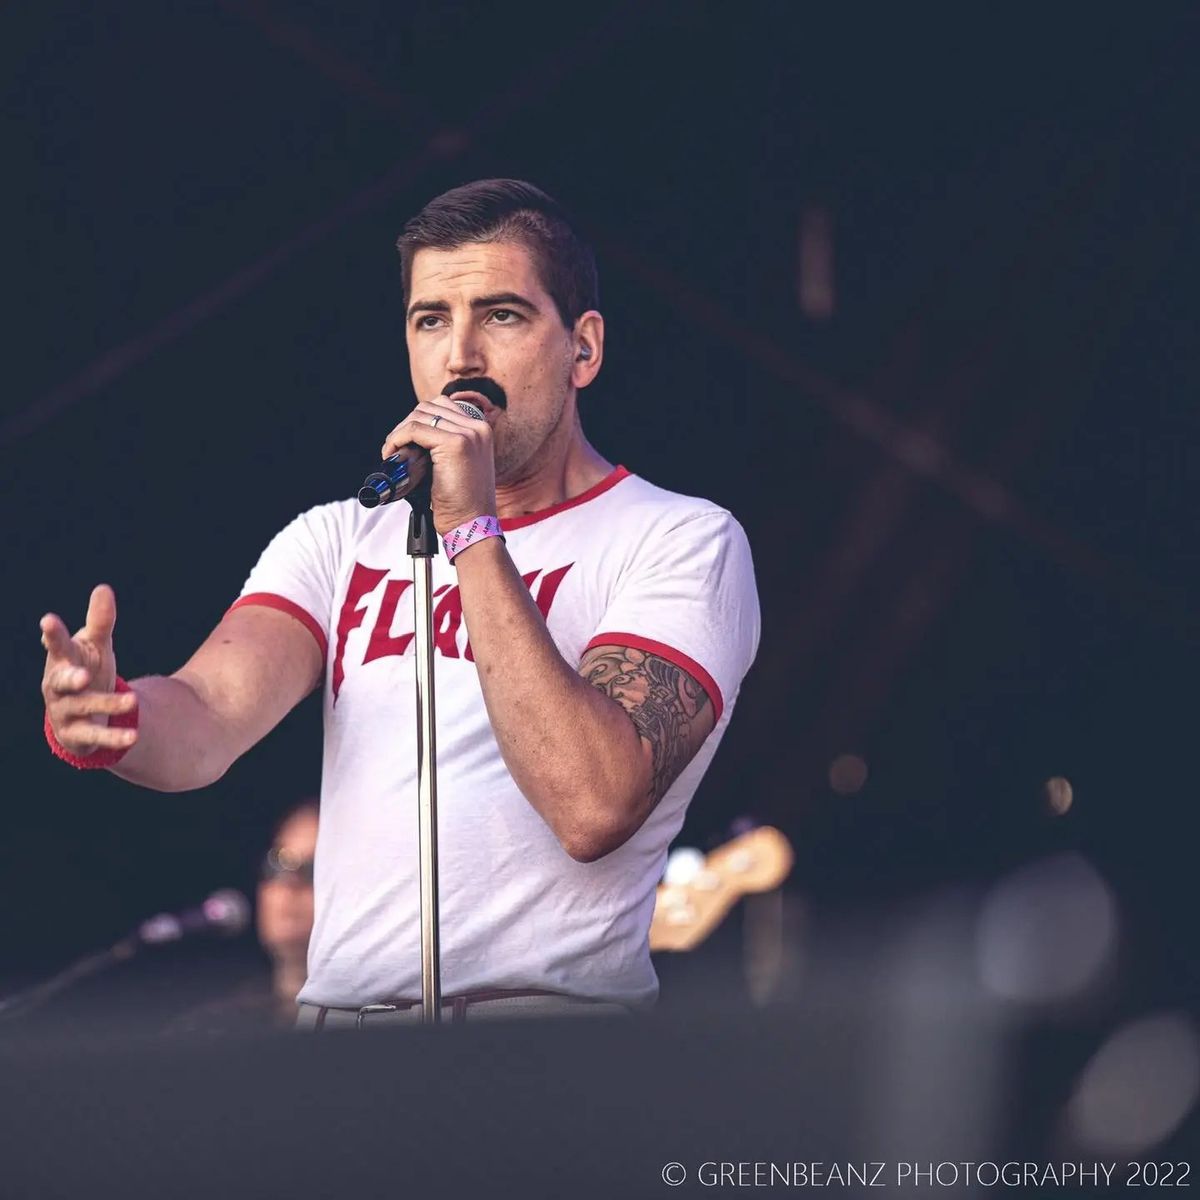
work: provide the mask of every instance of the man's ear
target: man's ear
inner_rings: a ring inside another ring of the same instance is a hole
[[[587,387],[597,375],[602,364],[604,341],[604,323],[602,315],[598,311],[590,310],[580,316],[576,322],[573,337],[575,349],[572,363],[571,382],[577,390]]]

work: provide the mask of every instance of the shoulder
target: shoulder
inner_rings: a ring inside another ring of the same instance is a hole
[[[408,506],[404,501],[368,510],[353,497],[320,503],[301,512],[290,521],[281,532],[307,535],[317,541],[338,544],[355,541],[384,520],[401,521],[400,508],[407,514]]]
[[[742,527],[728,510],[708,499],[671,491],[655,484],[636,474],[630,474],[619,489],[614,489],[614,498],[619,498],[622,515],[632,524],[643,523],[657,531],[685,526],[697,521],[708,527],[727,525],[740,531]]]
[[[356,498],[346,498],[319,503],[300,513],[299,519],[311,524],[345,527],[354,527],[365,523],[373,517],[377,518],[388,510],[383,507],[369,509],[360,504]],[[407,511],[407,503],[400,502],[392,508],[403,506]]]
[[[748,538],[741,524],[729,510],[708,499],[671,491],[636,475],[630,475],[614,493],[621,492],[619,516],[623,540],[636,560],[655,547],[704,545],[729,547],[749,559],[750,551]]]

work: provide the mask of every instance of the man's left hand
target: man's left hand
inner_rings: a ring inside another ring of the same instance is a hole
[[[440,396],[420,402],[410,415],[392,430],[383,444],[381,457],[386,458],[403,446],[415,444],[429,451],[433,463],[432,506],[435,529],[442,537],[458,526],[482,515],[496,515],[495,475],[491,427],[483,420],[473,420],[447,398]]]

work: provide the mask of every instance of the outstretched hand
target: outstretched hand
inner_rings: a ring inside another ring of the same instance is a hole
[[[108,715],[131,712],[138,704],[134,692],[115,693],[116,667],[112,636],[116,618],[116,601],[112,588],[103,583],[92,590],[84,626],[72,636],[59,616],[51,612],[41,618],[42,643],[47,652],[42,691],[51,726],[60,744],[71,753],[82,757],[99,748],[128,748],[136,739],[136,729],[108,728]]]

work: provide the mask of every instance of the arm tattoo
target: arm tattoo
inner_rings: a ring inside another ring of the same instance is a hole
[[[652,753],[652,776],[649,797],[652,806],[659,801],[690,760],[713,727],[713,711],[707,694],[692,676],[668,660],[637,649],[615,646],[596,646],[585,654],[578,671],[586,680],[624,707],[640,737],[649,743]]]

